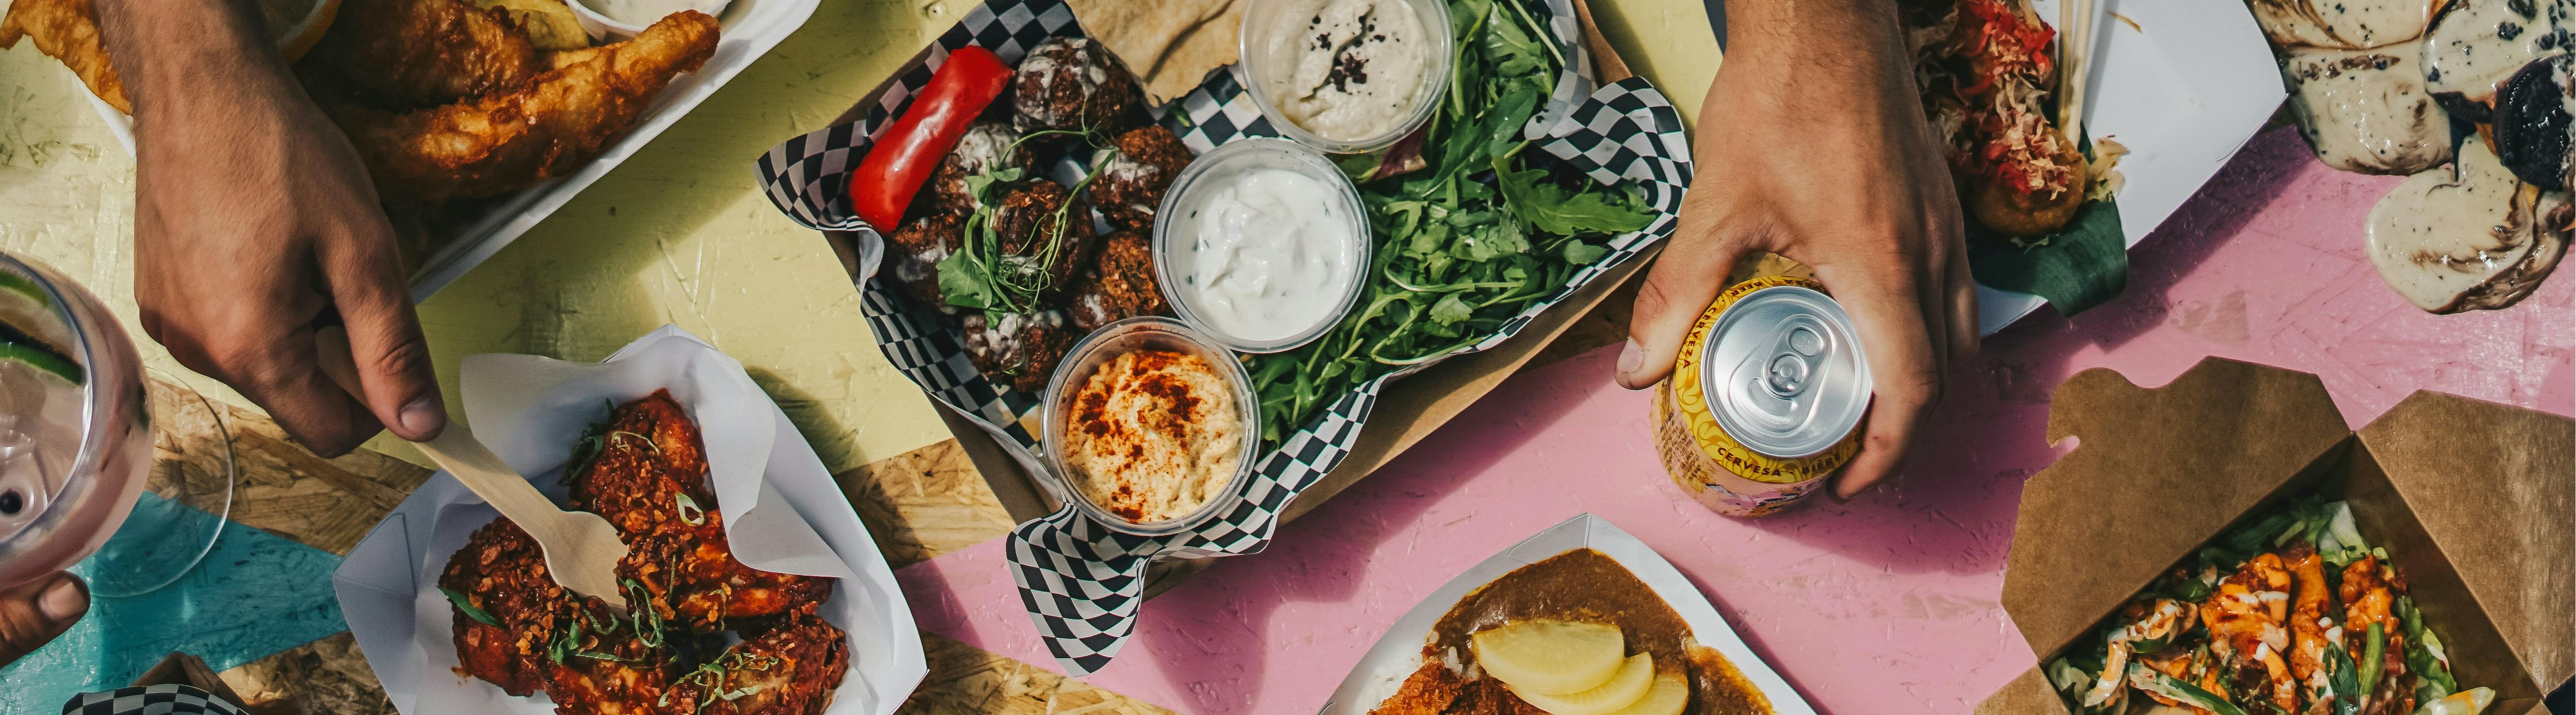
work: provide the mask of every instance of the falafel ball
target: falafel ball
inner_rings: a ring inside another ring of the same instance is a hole
[[[1115,55],[1093,39],[1078,37],[1057,37],[1046,40],[1031,50],[1018,67],[1012,90],[1013,123],[1023,131],[1085,129],[1112,134],[1140,102],[1136,81]]]
[[[1043,292],[1053,294],[1069,285],[1080,266],[1086,264],[1096,243],[1089,207],[1061,185],[1046,181],[1034,181],[1008,192],[994,215],[993,224],[1000,238],[1003,267],[1024,274],[1042,273]]]
[[[1022,169],[1024,179],[1034,175],[1028,170],[1035,166],[1032,153],[1027,146],[1016,146],[1024,134],[1003,122],[978,121],[961,136],[956,148],[938,166],[931,180],[928,200],[933,213],[962,216],[973,212],[977,206],[964,180],[978,174],[1015,168]]]
[[[1112,226],[1140,231],[1151,231],[1156,211],[1169,186],[1195,156],[1170,129],[1157,124],[1131,130],[1117,138],[1115,156],[1103,163],[1098,176],[1088,185],[1091,199]]]
[[[890,269],[886,274],[903,293],[923,309],[953,314],[957,309],[946,302],[937,280],[937,264],[954,253],[960,244],[963,220],[953,215],[935,214],[907,222],[887,238],[890,246],[887,257]]]
[[[1067,310],[1076,328],[1085,334],[1117,320],[1143,315],[1169,315],[1170,311],[1159,289],[1150,243],[1143,231],[1119,230],[1103,239],[1100,258],[1080,276],[1072,289]]]
[[[981,312],[970,312],[960,321],[969,360],[992,382],[1009,384],[1013,389],[1032,395],[1043,393],[1054,369],[1076,337],[1066,329],[1066,320],[1060,311],[1043,309],[1029,313],[1005,313],[994,319]]]

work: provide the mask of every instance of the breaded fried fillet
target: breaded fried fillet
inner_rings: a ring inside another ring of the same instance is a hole
[[[352,84],[395,104],[417,107],[438,105],[518,89],[548,69],[527,35],[498,8],[481,8],[462,0],[349,0],[309,56],[310,64],[334,70]]]
[[[12,0],[5,18],[0,18],[0,49],[13,48],[21,37],[31,38],[39,51],[62,62],[76,73],[95,95],[120,111],[130,115],[133,111],[119,76],[104,49],[93,18],[90,0]]]

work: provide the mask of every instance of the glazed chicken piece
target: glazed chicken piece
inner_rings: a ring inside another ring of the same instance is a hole
[[[667,712],[658,705],[682,668],[671,639],[681,633],[676,627],[667,629],[647,611],[620,614],[598,598],[583,598],[578,607],[561,616],[565,656],[548,668],[548,691],[559,715],[654,715]]]
[[[347,83],[395,106],[426,107],[517,89],[548,68],[527,35],[498,8],[481,8],[463,0],[367,0],[343,3],[327,32],[302,64],[311,69],[332,71]]]
[[[730,552],[716,495],[708,485],[703,443],[699,429],[667,391],[659,391],[616,409],[584,464],[575,466],[571,489],[575,508],[599,513],[619,529],[630,549],[618,572],[643,586],[662,615],[700,631],[720,629],[728,619],[774,615],[799,602],[829,597],[832,579],[758,571],[738,561]]]
[[[736,644],[694,671],[680,677],[660,703],[666,712],[718,715],[808,715],[822,711],[847,671],[846,633],[817,616],[817,604],[809,601],[782,615],[773,626]]]
[[[2283,712],[2296,712],[2296,682],[2281,654],[2290,647],[2290,632],[2283,626],[2289,614],[2289,590],[2292,585],[2292,576],[2278,554],[2265,553],[2255,557],[2219,584],[2201,615],[2213,638],[2213,651],[2250,669],[2259,668],[2258,672],[2236,674],[2237,679],[2260,681],[2268,696]]]
[[[548,650],[560,615],[574,599],[550,577],[540,548],[527,533],[506,518],[499,518],[473,533],[466,545],[451,556],[438,584],[454,598],[462,597],[479,612],[471,614],[463,607],[451,605],[451,621],[457,657],[465,674],[494,683],[512,695],[525,696],[545,686]]]
[[[402,114],[344,103],[326,107],[357,148],[382,192],[426,199],[485,197],[524,188],[541,180],[569,173],[591,160],[636,123],[656,95],[680,73],[697,70],[715,51],[719,30],[715,18],[692,10],[666,16],[630,41],[571,53],[577,60],[535,76],[516,89]]]

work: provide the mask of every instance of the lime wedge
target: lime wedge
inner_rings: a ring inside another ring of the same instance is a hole
[[[43,346],[6,341],[0,341],[0,362],[17,363],[64,380],[75,387],[85,383],[85,371],[76,361]]]
[[[58,354],[68,354],[75,344],[75,338],[70,326],[64,321],[51,298],[38,284],[24,277],[0,270],[0,341],[24,343],[40,346]]]

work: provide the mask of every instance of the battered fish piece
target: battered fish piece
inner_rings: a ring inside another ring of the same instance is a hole
[[[77,74],[94,94],[121,112],[130,115],[134,112],[119,77],[103,47],[93,17],[91,0],[12,0],[5,17],[0,17],[0,49],[14,48],[20,38],[31,38],[39,51],[62,62]]]
[[[778,624],[730,648],[695,671],[682,676],[663,701],[667,712],[700,713],[711,715],[810,715],[823,711],[848,670],[845,632],[816,616],[816,604],[809,602],[784,615]],[[718,696],[728,693],[741,693],[729,701]]]
[[[548,652],[560,616],[575,602],[571,596],[551,579],[538,545],[522,529],[506,518],[499,518],[473,533],[465,546],[452,555],[438,583],[452,598],[460,596],[494,623],[486,623],[452,603],[451,621],[456,652],[465,674],[494,683],[513,696],[527,696],[546,684]]]
[[[346,2],[304,65],[328,69],[393,106],[408,108],[432,106],[519,89],[548,68],[528,36],[499,8],[479,8],[463,0],[363,0]]]
[[[397,113],[343,104],[329,108],[334,120],[349,134],[382,192],[426,199],[486,197],[527,187],[543,179],[573,172],[634,126],[653,98],[679,73],[697,70],[715,51],[720,28],[713,17],[692,10],[665,16],[632,40],[577,53],[578,60],[535,76],[518,89],[408,113]]]

